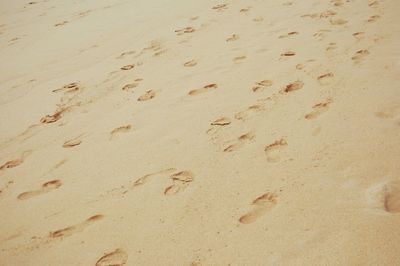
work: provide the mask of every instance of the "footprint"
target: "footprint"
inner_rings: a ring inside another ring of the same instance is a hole
[[[296,31],[291,31],[293,32],[286,33],[288,34],[281,35],[277,38],[283,39],[281,38],[286,38],[292,36],[300,34]]]
[[[69,140],[65,142],[64,143],[62,147],[65,148],[69,148],[80,145],[83,142],[80,139],[82,135],[79,136],[73,139]]]
[[[281,91],[281,93],[287,93],[301,89],[304,85],[304,83],[302,81],[298,80],[296,81],[291,83],[285,86]]]
[[[151,99],[155,97],[156,96],[156,92],[153,90],[150,90],[146,91],[146,93],[140,96],[137,100],[140,101],[146,101]]]
[[[351,35],[356,38],[358,40],[360,40],[364,38],[365,34],[364,32],[356,32]]]
[[[332,102],[331,98],[326,100],[313,106],[313,111],[305,115],[305,119],[307,119],[309,120],[317,118],[320,115],[325,112],[329,109],[329,106]]]
[[[113,251],[108,253],[107,253],[103,256],[96,262],[95,266],[120,266],[125,265],[128,259],[128,255],[127,254],[124,250],[120,249],[117,249]]]
[[[62,110],[58,111],[51,115],[46,115],[45,117],[41,118],[40,122],[45,124],[52,123],[53,123],[59,120],[60,118],[61,120],[62,114],[65,110],[66,109],[60,109]]]
[[[190,183],[193,182],[194,178],[193,173],[189,171],[181,171],[170,176],[173,182],[173,184],[165,189],[164,192],[165,195],[173,195],[185,190]]]
[[[18,166],[23,163],[26,158],[27,157],[33,152],[30,150],[26,150],[28,151],[23,152],[20,158],[9,161],[0,166],[0,171],[7,169],[13,168]]]
[[[221,11],[222,11],[226,9],[227,9],[228,5],[227,7],[227,4],[220,4],[218,5],[217,5],[211,8],[214,10]]]
[[[290,56],[294,56],[296,53],[292,51],[288,51],[283,53],[282,52],[281,57],[285,56],[286,57]]]
[[[240,9],[240,11],[238,12],[243,13],[247,13],[249,11],[251,11],[249,10],[253,7],[248,7]]]
[[[49,233],[49,237],[54,239],[55,238],[62,238],[70,236],[74,234],[82,231],[92,224],[96,221],[103,219],[105,217],[102,215],[95,215],[78,224],[64,228],[59,230],[53,231]]]
[[[230,145],[226,147],[223,151],[226,152],[230,152],[235,151],[239,149],[246,143],[254,139],[255,135],[253,132],[249,132],[247,133],[242,135],[237,139],[236,143]]]
[[[130,92],[140,84],[136,82],[133,83],[130,83],[123,86],[122,89],[124,91]]]
[[[277,203],[276,195],[273,193],[268,192],[259,197],[252,202],[253,208],[254,209],[250,211],[244,215],[239,218],[239,222],[243,224],[249,224],[254,222],[258,219],[264,215],[276,205]]]
[[[233,58],[233,62],[236,63],[238,63],[247,58],[247,57],[243,55],[244,56],[240,56]]]
[[[17,198],[20,200],[24,200],[37,196],[47,193],[51,191],[59,188],[62,184],[60,180],[52,180],[42,184],[41,188],[40,188],[36,190],[26,192],[19,194]]]
[[[252,87],[252,91],[255,92],[261,91],[265,89],[267,87],[268,87],[272,86],[273,82],[270,80],[261,80],[261,81],[254,83],[256,84]]]
[[[185,34],[186,33],[191,33],[195,32],[195,28],[191,27],[185,27],[185,28],[177,30],[174,31],[176,32],[178,36],[181,35]]]
[[[371,205],[376,208],[381,209],[389,213],[400,213],[400,180],[392,180],[390,181],[384,182],[376,185],[367,190],[367,198]]]
[[[364,59],[368,54],[369,56],[369,51],[365,49],[361,50],[359,50],[350,58],[355,62],[353,63],[357,64],[364,60]]]
[[[120,68],[122,70],[130,70],[134,68],[136,66],[133,64],[128,64],[130,65],[126,65]]]
[[[225,40],[227,41],[225,42],[230,42],[235,41],[239,39],[239,35],[235,34],[233,34]]]
[[[375,113],[376,116],[383,119],[392,119],[397,118],[400,114],[400,105],[388,105],[386,108],[381,111]]]
[[[79,90],[80,88],[79,89],[79,84],[76,82],[72,82],[74,83],[70,83],[58,89],[53,90],[52,92],[58,92],[62,91],[66,93],[74,92]]]
[[[133,184],[133,187],[139,186],[143,185],[149,181],[149,179],[157,175],[164,174],[176,171],[176,168],[169,168],[167,169],[166,169],[152,173],[145,175],[136,180]]]
[[[122,54],[115,58],[117,59],[121,59],[127,56],[128,55],[134,54],[136,52],[134,51],[129,51],[125,52],[121,53]]]
[[[115,136],[116,135],[120,134],[121,133],[125,133],[129,132],[132,128],[132,125],[128,124],[128,125],[118,127],[112,130],[110,134],[110,140],[112,140]]]
[[[319,76],[318,77],[317,79],[318,81],[321,85],[325,85],[329,84],[332,79],[334,76],[334,74],[330,72],[328,73],[326,73]]]
[[[330,22],[332,25],[343,25],[347,23],[349,21],[342,19],[331,19]]]
[[[211,125],[223,126],[231,124],[231,120],[229,118],[223,117],[221,118],[220,118],[211,123]]]
[[[185,67],[192,67],[196,65],[197,65],[197,61],[195,60],[191,60],[186,62],[183,64]]]
[[[68,21],[63,21],[58,23],[57,23],[53,26],[57,27],[62,26],[68,23]]]
[[[238,120],[246,120],[250,116],[255,113],[259,112],[263,110],[263,107],[260,105],[252,105],[245,110],[237,113],[234,117]]]
[[[368,22],[374,22],[380,18],[380,16],[378,15],[374,15],[370,17],[367,21]]]
[[[374,2],[370,2],[369,5],[371,7],[375,8],[379,6],[379,1],[372,1]]]
[[[280,161],[280,157],[279,154],[283,148],[284,148],[288,145],[287,141],[283,138],[277,140],[273,143],[270,144],[266,146],[264,150],[267,157],[267,161],[270,162],[278,162]]]
[[[206,85],[202,88],[198,89],[194,89],[190,91],[189,92],[188,94],[192,96],[193,96],[210,91],[210,90],[214,90],[214,89],[218,88],[217,84],[213,83],[214,84],[210,84]]]

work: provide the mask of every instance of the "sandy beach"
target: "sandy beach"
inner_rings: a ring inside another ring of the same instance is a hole
[[[44,1],[0,0],[0,265],[95,265],[308,265],[400,265],[400,2],[395,0],[240,0],[236,1],[154,0],[122,0]]]

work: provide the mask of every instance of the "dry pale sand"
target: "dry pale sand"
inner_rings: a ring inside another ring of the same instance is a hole
[[[252,0],[246,1],[130,0],[42,1],[0,0],[0,265],[400,265],[400,51],[400,2],[396,0]]]

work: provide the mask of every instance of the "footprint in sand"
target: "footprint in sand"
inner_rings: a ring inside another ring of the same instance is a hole
[[[343,19],[331,19],[330,21],[331,25],[342,25],[347,24],[348,21]]]
[[[53,26],[57,27],[65,25],[69,22],[67,21],[63,21],[58,23],[57,23]]]
[[[252,87],[252,91],[254,92],[258,92],[263,90],[267,87],[268,87],[272,86],[273,82],[270,80],[261,80],[261,81],[254,83],[256,84]]]
[[[62,115],[65,110],[66,112],[66,109],[60,109],[60,110],[55,112],[54,114],[50,115],[46,115],[46,116],[41,118],[40,122],[44,124],[53,123],[57,121],[62,118]]]
[[[147,91],[142,95],[139,97],[138,97],[137,101],[146,101],[152,99],[156,96],[156,92],[153,90],[149,90]]]
[[[283,88],[282,89],[280,92],[283,93],[287,93],[301,89],[304,85],[304,83],[302,81],[298,80],[297,81],[290,83]]]
[[[280,39],[289,37],[294,36],[300,34],[296,31],[293,31],[286,34],[280,35],[278,38]]]
[[[75,92],[79,90],[80,88],[78,83],[77,82],[73,82],[71,83],[70,83],[58,89],[53,90],[52,92],[58,93],[56,92],[62,92],[66,93]]]
[[[371,206],[375,208],[383,210],[389,213],[400,213],[400,180],[390,180],[392,181],[383,182],[374,186],[367,190],[367,199]]]
[[[61,147],[66,148],[72,148],[72,147],[80,145],[82,142],[82,140],[80,138],[84,135],[81,135],[79,136],[64,142],[63,146]]]
[[[13,168],[18,166],[23,163],[27,156],[28,157],[32,152],[31,150],[27,150],[22,153],[21,157],[7,162],[0,166],[0,171],[7,169]]]
[[[136,52],[134,51],[129,51],[121,53],[118,57],[115,58],[117,59],[122,59],[127,56],[130,55],[134,54]]]
[[[165,195],[173,195],[185,190],[192,181],[193,183],[194,178],[193,173],[189,171],[181,171],[170,176],[173,182],[173,184],[165,189],[164,192]]]
[[[197,65],[197,61],[195,60],[191,60],[186,62],[183,64],[185,67],[192,67]]]
[[[220,4],[212,7],[213,10],[222,11],[228,8],[227,4]]]
[[[260,105],[252,105],[243,111],[239,112],[234,115],[235,119],[240,120],[245,120],[249,118],[250,116],[263,110],[265,109]]]
[[[373,22],[377,21],[380,17],[379,15],[374,15],[370,17],[369,17],[367,21],[368,22]]]
[[[169,168],[167,169],[166,169],[159,171],[153,173],[147,174],[141,177],[134,182],[133,183],[133,187],[135,187],[143,185],[148,182],[151,178],[158,175],[165,174],[176,171],[176,168]]]
[[[317,118],[320,115],[325,112],[329,109],[329,105],[333,102],[332,101],[330,98],[320,103],[316,104],[312,107],[313,109],[314,110],[305,115],[305,119],[307,119],[309,120]]]
[[[355,62],[353,63],[357,64],[363,61],[365,57],[369,55],[369,51],[365,49],[361,49],[363,50],[359,50],[350,58]]]
[[[235,63],[239,63],[245,59],[247,58],[247,57],[243,55],[244,56],[240,56],[233,58],[233,62]]]
[[[243,224],[249,224],[254,222],[258,219],[263,216],[274,207],[277,203],[277,196],[273,193],[268,192],[259,197],[252,202],[253,209],[244,215],[239,218],[239,222]]]
[[[47,193],[51,191],[59,188],[62,184],[60,180],[52,180],[42,184],[41,188],[40,188],[36,190],[26,192],[19,194],[17,198],[20,200],[24,200],[37,196]]]
[[[112,140],[115,136],[120,134],[122,133],[126,133],[130,131],[131,131],[132,127],[133,126],[129,124],[127,125],[118,127],[114,129],[110,132],[110,140]]]
[[[186,28],[175,30],[175,32],[176,32],[178,36],[182,35],[186,33],[191,33],[195,32],[195,28],[191,27],[184,27]]]
[[[130,65],[126,65],[120,68],[122,70],[130,70],[134,68],[136,66],[133,64],[128,64]]]
[[[192,89],[194,90],[189,91],[188,95],[193,96],[210,91],[210,90],[214,90],[214,89],[218,88],[217,84],[214,83],[212,84],[205,85],[203,88],[196,89]]]
[[[378,118],[385,119],[395,119],[399,117],[400,115],[400,105],[395,105],[387,104],[387,107],[386,107],[382,110],[375,113],[375,114]]]
[[[270,162],[278,162],[281,160],[280,156],[280,152],[281,152],[283,148],[287,147],[288,143],[287,142],[284,138],[282,138],[266,146],[264,150],[267,157],[267,161]]]
[[[220,128],[228,125],[231,124],[231,119],[230,119],[226,117],[222,117],[210,123],[211,124],[211,128],[210,128],[205,132],[209,135],[212,135],[219,131]]]
[[[283,53],[279,56],[284,57],[290,57],[295,55],[297,54],[293,51],[288,51]]]
[[[61,229],[54,231],[53,231],[49,233],[49,237],[54,239],[67,237],[82,231],[95,222],[104,218],[104,216],[102,215],[95,215],[78,224]]]
[[[332,78],[333,80],[334,74],[330,72],[328,73],[322,74],[317,78],[318,82],[322,85],[327,85],[331,82]]]
[[[334,4],[334,6],[338,7],[343,5],[344,4],[342,0],[332,0],[334,1],[330,1]]]
[[[235,151],[241,148],[245,144],[249,142],[255,138],[255,134],[253,132],[249,132],[245,134],[244,134],[237,138],[237,140],[232,144],[224,148],[223,152],[230,152]]]
[[[373,1],[369,3],[369,6],[375,8],[379,6],[379,1]]]
[[[356,38],[358,41],[364,38],[365,34],[364,32],[356,32],[351,35]]]
[[[125,265],[128,259],[128,255],[127,254],[124,250],[120,249],[117,249],[113,251],[108,253],[107,253],[103,256],[96,262],[95,266],[121,266]]]
[[[230,42],[235,41],[239,39],[239,35],[235,34],[233,34],[225,40],[227,41],[225,42]]]

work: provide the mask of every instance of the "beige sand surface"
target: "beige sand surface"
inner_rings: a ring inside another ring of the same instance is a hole
[[[42,1],[0,0],[0,265],[400,265],[400,2],[396,0],[259,0],[240,1],[180,0],[46,0]]]

